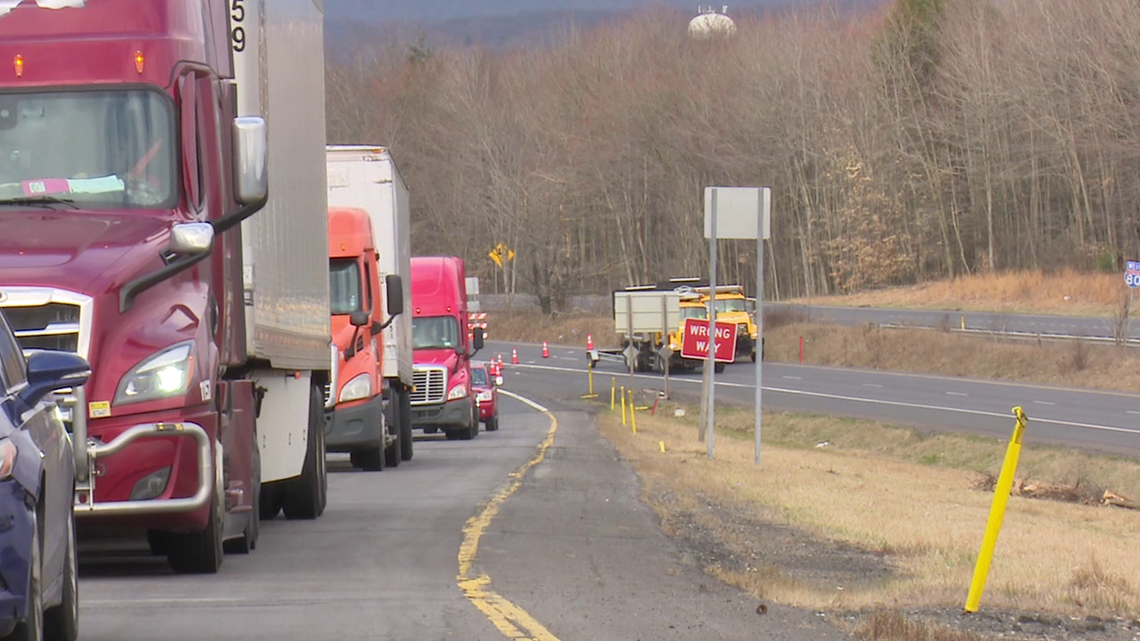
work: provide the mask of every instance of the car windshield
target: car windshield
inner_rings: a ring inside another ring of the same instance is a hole
[[[352,259],[331,259],[330,264],[330,299],[331,315],[344,315],[361,309],[361,283],[360,270],[356,261]]]
[[[474,385],[485,386],[489,386],[486,370],[484,367],[477,367],[472,369],[472,382]]]
[[[459,345],[459,333],[456,318],[449,316],[439,316],[437,317],[419,317],[413,318],[413,349],[425,349],[440,348],[453,349]]]
[[[81,208],[155,208],[173,206],[178,196],[176,150],[171,103],[158,91],[138,89],[134,90],[25,92],[0,94],[0,204],[24,201],[67,202]]]

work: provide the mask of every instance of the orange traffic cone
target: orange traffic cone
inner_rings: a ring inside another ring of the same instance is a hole
[[[498,353],[498,364],[500,368],[501,369],[503,365],[503,358],[501,353]]]
[[[519,364],[519,362],[517,352],[517,348],[512,348],[512,364],[516,364],[515,365]]]
[[[546,341],[543,341],[543,345],[542,356],[544,358],[548,358],[549,356],[549,352],[548,348],[547,343]]]
[[[595,347],[593,345],[592,334],[588,334],[587,339],[587,350],[591,350]]]

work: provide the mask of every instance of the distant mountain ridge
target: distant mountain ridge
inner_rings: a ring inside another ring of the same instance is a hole
[[[551,31],[572,21],[579,28],[587,28],[640,7],[659,7],[679,10],[696,16],[698,6],[714,6],[719,11],[726,3],[695,2],[691,0],[658,0],[651,2],[640,0],[481,0],[476,3],[457,0],[324,0],[327,38],[332,53],[345,53],[389,30],[410,34],[422,32],[429,46],[471,46],[476,44],[493,49],[524,45],[541,46],[547,42]],[[741,3],[727,3],[729,15],[737,16],[811,5],[827,0],[751,0]],[[844,9],[872,6],[888,0],[839,0]]]

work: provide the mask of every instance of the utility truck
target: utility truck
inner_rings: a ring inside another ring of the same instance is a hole
[[[328,203],[330,207],[355,208],[367,213],[374,245],[371,262],[376,270],[372,287],[379,286],[371,313],[359,336],[367,349],[370,342],[379,339],[376,344],[381,379],[379,388],[370,389],[368,396],[381,395],[383,425],[365,429],[363,423],[353,426],[345,416],[338,420],[333,412],[330,436],[334,451],[365,452],[382,442],[387,458],[366,453],[351,455],[360,467],[378,469],[386,463],[394,466],[413,457],[411,394],[414,385],[413,370],[412,324],[409,313],[401,313],[411,302],[410,194],[389,150],[382,145],[328,145],[326,152]],[[329,407],[348,401],[330,391]],[[341,349],[337,362],[346,362],[363,349],[347,354]],[[387,310],[379,309],[378,300],[387,300]],[[361,254],[360,269],[365,268],[367,257]],[[346,404],[337,410],[349,411]]]
[[[80,534],[146,532],[153,552],[164,556],[179,573],[214,573],[220,568],[224,549],[246,553],[257,545],[261,517],[316,518],[325,510],[326,484],[322,385],[328,381],[333,354],[330,334],[324,151],[323,15],[311,0],[95,0],[67,3],[38,0],[0,8],[0,234],[0,303],[24,348],[74,351],[93,364],[87,384],[70,389],[60,401],[74,443],[76,478],[74,505]]]

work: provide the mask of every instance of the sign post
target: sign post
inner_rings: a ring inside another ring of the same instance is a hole
[[[711,238],[714,253],[717,234],[717,221],[721,222],[720,237],[736,239],[755,239],[757,243],[757,302],[756,307],[757,343],[763,346],[763,313],[764,291],[763,248],[764,240],[770,238],[771,188],[753,188],[705,187],[705,236]],[[755,399],[755,448],[754,463],[759,466],[761,458],[761,443],[762,373],[763,351],[762,346],[756,362]],[[710,279],[710,289],[715,313],[715,280]],[[713,411],[710,393],[709,413],[711,418]],[[708,456],[712,457],[711,436]],[[715,279],[715,257],[712,271]]]

